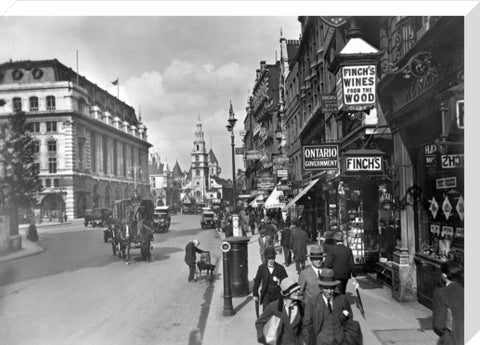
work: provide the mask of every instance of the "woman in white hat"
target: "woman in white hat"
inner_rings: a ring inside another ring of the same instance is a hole
[[[260,317],[256,320],[255,324],[257,332],[257,339],[259,343],[266,344],[274,343],[267,338],[265,332],[265,326],[270,319],[274,316],[280,319],[275,343],[277,345],[304,345],[302,333],[302,320],[304,313],[304,309],[299,297],[300,287],[296,281],[290,277],[286,277],[280,282],[281,294],[281,298],[269,304]]]

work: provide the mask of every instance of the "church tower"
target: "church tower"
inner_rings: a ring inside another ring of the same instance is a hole
[[[192,193],[197,203],[206,203],[206,192],[208,188],[209,167],[208,164],[208,154],[205,143],[200,116],[198,116],[196,127],[194,146],[193,150],[191,154],[192,159],[191,166],[191,179]]]

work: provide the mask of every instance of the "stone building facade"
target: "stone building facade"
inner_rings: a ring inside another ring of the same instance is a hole
[[[147,128],[137,116],[134,109],[55,59],[34,61],[10,61],[0,65],[0,97],[6,104],[0,107],[0,121],[4,123],[19,110],[25,112],[31,128],[31,133],[38,143],[35,163],[44,188],[38,197],[38,206],[34,214],[40,219],[49,219],[64,214],[69,218],[83,217],[85,210],[97,207],[112,207],[115,200],[129,198],[135,189],[145,198],[149,198],[148,161],[148,151],[151,145],[147,142]]]

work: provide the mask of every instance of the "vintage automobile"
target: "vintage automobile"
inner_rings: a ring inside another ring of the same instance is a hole
[[[93,227],[100,226],[107,227],[108,225],[108,220],[112,214],[111,210],[107,208],[95,208],[93,209],[85,210],[84,222],[84,226],[86,227],[90,224]]]
[[[215,224],[214,219],[215,213],[212,211],[203,211],[201,218],[201,227],[202,229],[207,228],[215,228]]]
[[[169,206],[158,206],[160,207],[156,207],[153,216],[152,224],[152,228],[153,232],[165,232],[169,231],[170,223],[171,223],[170,208]]]

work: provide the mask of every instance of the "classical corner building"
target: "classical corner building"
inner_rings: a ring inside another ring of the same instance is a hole
[[[147,129],[133,108],[55,59],[35,61],[10,61],[0,65],[0,98],[6,102],[0,109],[0,123],[6,123],[10,117],[21,111],[26,113],[31,132],[37,143],[35,157],[35,163],[44,187],[38,198],[39,203],[35,211],[36,217],[49,218],[64,213],[70,218],[84,217],[84,210],[99,207],[112,207],[115,200],[130,198],[134,189],[143,197],[149,199],[148,158],[148,151],[151,146],[147,140]]]

